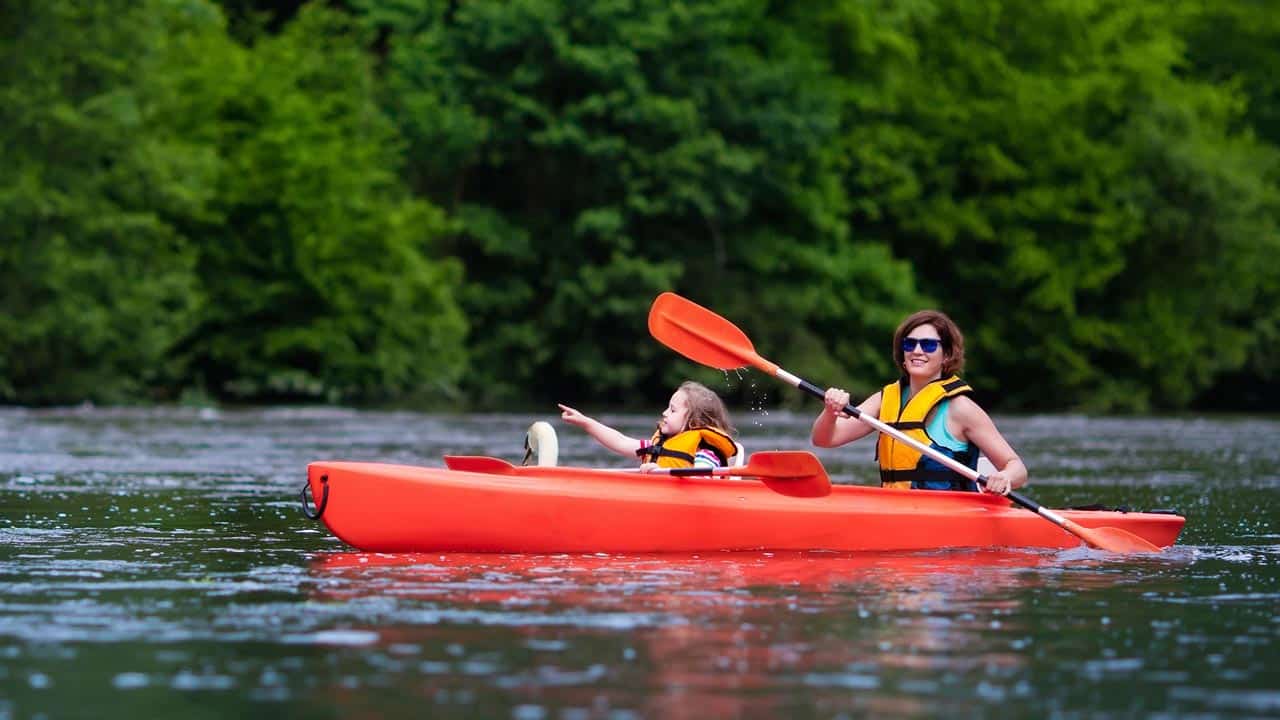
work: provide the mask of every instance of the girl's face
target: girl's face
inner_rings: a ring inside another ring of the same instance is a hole
[[[660,432],[667,437],[685,431],[689,415],[688,401],[683,391],[677,390],[671,397],[667,408],[663,411],[659,426]]]
[[[912,378],[931,379],[941,376],[944,353],[938,330],[931,324],[925,323],[910,330],[903,339],[903,363],[905,372]],[[932,352],[926,350],[926,346],[932,346]]]

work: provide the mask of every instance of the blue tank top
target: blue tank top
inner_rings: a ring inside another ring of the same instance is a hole
[[[932,419],[927,422],[926,432],[938,446],[957,452],[965,452],[969,447],[968,443],[957,439],[951,435],[946,426],[946,419],[949,409],[951,398],[947,398],[938,402]],[[900,411],[905,408],[910,399],[910,395],[904,394],[901,400]]]
[[[970,447],[969,443],[957,439],[946,429],[946,418],[948,414],[951,398],[945,398],[938,403],[932,419],[927,422],[926,431],[935,445],[948,451],[954,456],[963,455]],[[924,489],[946,490],[952,488],[951,481],[935,480],[937,481],[927,480],[913,483],[913,487]],[[926,456],[921,458],[920,468],[938,471],[942,473],[951,472],[947,467]],[[967,480],[968,490],[976,491],[976,484]],[[909,397],[904,397],[902,403],[903,409],[909,401]]]
[[[933,439],[935,443],[949,450],[960,452],[966,451],[969,447],[968,443],[957,439],[950,434],[945,425],[951,399],[947,398],[938,403],[933,419],[928,422],[926,430],[927,434]]]

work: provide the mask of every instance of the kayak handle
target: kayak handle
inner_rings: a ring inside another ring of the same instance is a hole
[[[323,490],[320,501],[314,513],[308,508],[308,499],[307,494],[310,487],[309,480],[303,487],[300,494],[302,507],[302,511],[307,518],[314,520],[320,519],[326,508],[329,495],[328,475],[321,475],[320,479],[323,486]]]

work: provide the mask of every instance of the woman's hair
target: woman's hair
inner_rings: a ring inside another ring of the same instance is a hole
[[[941,373],[943,377],[963,373],[965,359],[963,335],[957,325],[944,313],[934,310],[923,310],[914,313],[906,318],[894,333],[892,349],[895,366],[901,374],[903,370],[904,354],[901,344],[911,331],[924,324],[930,324],[937,330],[941,341],[943,356]]]
[[[684,381],[677,390],[684,393],[689,410],[685,429],[700,427],[716,428],[732,435],[737,434],[730,421],[727,409],[721,398],[713,391],[704,385],[695,381]]]

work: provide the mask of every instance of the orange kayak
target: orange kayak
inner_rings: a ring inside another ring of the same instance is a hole
[[[429,552],[433,551],[619,553],[686,552],[721,550],[913,550],[958,547],[1069,548],[1081,545],[1080,539],[999,495],[835,485],[826,497],[792,497],[777,493],[757,480],[722,477],[675,478],[618,471],[565,467],[522,467],[494,473],[387,464],[335,461],[310,463],[303,495],[303,512],[322,520],[337,537],[356,549],[374,552]],[[1087,528],[1110,527],[1130,532],[1161,548],[1174,544],[1186,520],[1172,513],[1064,510],[1059,513]],[[314,504],[308,507],[307,489]]]

